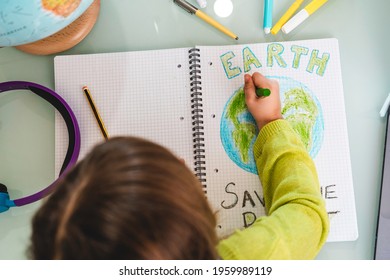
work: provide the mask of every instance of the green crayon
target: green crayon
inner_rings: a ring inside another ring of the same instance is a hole
[[[256,92],[257,97],[265,97],[270,96],[271,92],[269,89],[263,88],[256,88],[255,92]]]

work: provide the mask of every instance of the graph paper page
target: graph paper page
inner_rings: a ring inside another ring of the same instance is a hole
[[[174,49],[170,50],[145,51],[99,54],[60,56],[55,57],[55,91],[65,99],[73,110],[79,123],[81,134],[81,149],[79,159],[82,159],[93,146],[103,141],[103,137],[92,111],[82,90],[83,86],[88,86],[110,137],[127,135],[142,137],[160,144],[168,148],[179,157],[185,160],[186,164],[193,170],[191,157],[192,151],[191,115],[190,106],[188,49]],[[66,127],[59,114],[56,114],[55,150],[56,175],[58,173],[64,157],[68,141]]]
[[[325,200],[331,223],[328,241],[339,241],[354,240],[358,237],[354,195],[342,81],[338,43],[336,39],[323,39],[319,40],[241,45],[200,47],[204,114],[207,181],[207,193],[210,201],[218,214],[219,234],[223,236],[229,234],[236,229],[248,226],[259,216],[264,215],[262,188],[258,177],[253,155],[253,145],[258,131],[252,132],[256,126],[253,119],[246,108],[240,108],[238,104],[244,104],[243,86],[244,74],[257,71],[270,78],[279,81],[283,117],[290,122],[296,131],[301,130],[299,134],[316,165],[320,180],[321,190]],[[234,140],[235,136],[239,139],[248,137],[252,140],[251,145],[240,146],[242,140]],[[244,131],[244,137],[240,131]]]

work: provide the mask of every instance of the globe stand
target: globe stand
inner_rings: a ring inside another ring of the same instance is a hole
[[[100,9],[100,0],[95,0],[87,10],[77,19],[69,25],[56,33],[50,36],[35,42],[27,44],[16,46],[17,49],[27,53],[38,55],[48,55],[65,51],[73,47],[82,41],[89,33],[92,29],[97,19]]]

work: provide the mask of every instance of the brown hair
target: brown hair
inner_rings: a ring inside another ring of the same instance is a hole
[[[142,139],[130,137],[116,137],[97,146],[65,176],[59,182],[55,191],[34,216],[30,252],[32,258],[37,259],[213,259],[217,258],[215,248],[217,240],[215,229],[216,222],[198,180],[188,168],[168,150],[156,144]]]

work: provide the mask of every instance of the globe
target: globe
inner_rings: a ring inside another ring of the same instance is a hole
[[[16,46],[31,43],[47,37],[66,27],[84,13],[94,0],[0,0],[0,46]]]
[[[290,124],[300,137],[306,149],[314,159],[320,150],[323,141],[324,131],[324,120],[320,103],[312,91],[304,84],[288,77],[280,77],[272,76],[267,78],[278,80],[280,88],[280,94],[282,105],[282,115]],[[243,87],[239,87],[232,95],[226,104],[222,116],[220,126],[220,137],[225,151],[231,160],[242,169],[253,174],[258,174],[253,154],[253,146],[258,133],[258,129],[254,119],[248,110],[246,105]]]

